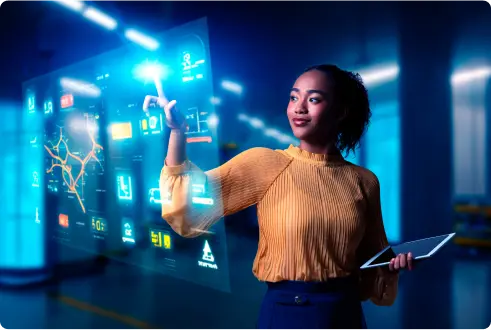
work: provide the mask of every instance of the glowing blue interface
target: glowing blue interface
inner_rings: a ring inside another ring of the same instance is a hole
[[[27,114],[40,114],[44,119],[44,132],[30,139],[43,151],[44,165],[32,170],[32,186],[44,188],[46,207],[33,209],[32,219],[46,227],[58,244],[61,261],[72,261],[73,249],[105,254],[130,264],[144,267],[220,290],[229,291],[226,242],[224,224],[220,222],[208,233],[196,239],[184,239],[176,234],[161,217],[161,204],[169,201],[168,192],[159,191],[159,175],[164,162],[169,135],[162,109],[154,104],[148,104],[147,112],[143,112],[145,96],[157,96],[157,86],[161,85],[167,99],[177,99],[179,109],[187,118],[188,156],[195,164],[206,171],[220,164],[216,127],[212,80],[206,21],[200,20],[169,31],[161,35],[162,50],[149,52],[132,46],[110,52],[25,83],[24,94]],[[212,206],[214,201],[207,193],[205,184],[192,183],[192,203],[206,207]],[[39,215],[39,209],[45,210],[45,214]]]

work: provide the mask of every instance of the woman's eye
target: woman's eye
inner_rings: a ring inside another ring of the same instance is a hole
[[[298,98],[294,96],[290,96],[290,101],[296,101]]]
[[[321,101],[319,99],[315,98],[310,98],[309,101],[313,103],[318,103]]]

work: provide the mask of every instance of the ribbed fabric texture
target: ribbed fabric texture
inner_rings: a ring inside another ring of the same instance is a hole
[[[381,268],[359,272],[359,267],[388,244],[382,220],[379,182],[375,175],[368,170],[345,161],[340,154],[326,155],[314,154],[290,145],[287,150],[273,150],[265,148],[255,148],[247,150],[216,169],[204,173],[188,160],[179,166],[164,166],[161,173],[160,186],[162,196],[168,196],[169,200],[162,204],[162,216],[179,235],[192,238],[207,230],[222,217],[232,214],[257,203],[260,236],[257,254],[253,266],[253,272],[260,281],[276,282],[284,280],[305,281],[322,281],[330,278],[359,274],[362,299],[369,299],[379,305],[392,305],[397,293],[397,275]],[[214,205],[204,208],[192,204],[191,183],[205,184],[209,193],[214,199]]]

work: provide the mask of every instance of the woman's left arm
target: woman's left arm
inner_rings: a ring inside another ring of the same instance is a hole
[[[385,231],[382,217],[380,195],[380,185],[377,177],[374,175],[366,190],[368,199],[368,212],[365,232],[361,242],[357,251],[357,255],[360,266],[376,254],[389,245]],[[390,271],[389,267],[377,267],[371,269],[361,270],[361,278],[362,300],[370,299],[375,304],[381,306],[388,306],[393,304],[396,298],[398,289],[398,271]]]

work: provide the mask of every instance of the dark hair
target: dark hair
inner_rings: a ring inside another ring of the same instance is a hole
[[[316,70],[325,73],[331,77],[333,83],[334,105],[334,109],[338,110],[338,117],[339,121],[337,127],[336,145],[339,150],[347,155],[351,152],[355,153],[355,149],[359,147],[360,141],[368,126],[371,115],[368,93],[359,74],[343,70],[334,65],[325,64],[310,67],[305,70],[305,72]]]

